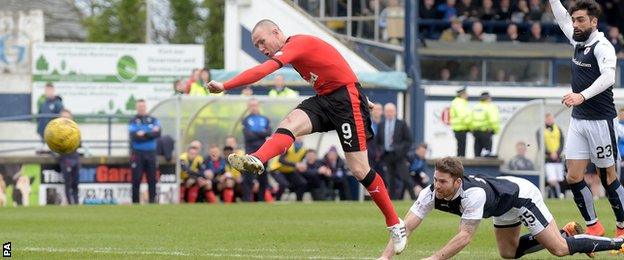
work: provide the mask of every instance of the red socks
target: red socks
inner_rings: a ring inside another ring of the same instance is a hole
[[[190,203],[195,203],[199,194],[199,189],[200,189],[198,185],[194,185],[189,188],[188,187],[187,202]]]
[[[364,179],[360,181],[366,188],[374,202],[382,212],[385,218],[387,226],[392,226],[399,223],[398,217],[389,196],[383,180],[380,175],[376,173],[371,169],[371,170]]]
[[[207,202],[211,203],[215,203],[217,200],[215,195],[213,191],[211,190],[205,192],[205,198]]]
[[[274,202],[273,196],[272,195],[270,189],[266,189],[265,191],[264,198],[265,202],[270,203]]]
[[[265,163],[272,158],[285,152],[290,148],[295,139],[294,135],[288,130],[283,128],[278,128],[274,134],[269,137],[263,145],[255,152],[251,155],[259,159],[263,163]]]
[[[234,190],[231,188],[225,188],[223,192],[223,200],[226,204],[234,202]]]

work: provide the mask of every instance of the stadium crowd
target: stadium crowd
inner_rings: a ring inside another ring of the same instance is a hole
[[[491,41],[550,42],[565,42],[565,38],[556,25],[550,6],[543,0],[503,0],[499,1],[487,0],[419,0],[419,16],[421,38],[445,41]],[[379,19],[378,26],[383,40],[396,43],[402,42],[403,33],[399,31],[403,28],[402,20],[404,16],[404,0],[368,0],[364,1],[352,0],[351,12],[352,16],[368,16],[378,13]],[[624,28],[624,8],[620,1],[614,0],[603,0],[599,2],[604,14],[601,20],[600,30],[607,32],[609,38],[615,46],[619,55],[624,55],[622,48],[623,41],[621,32]],[[347,16],[348,6],[348,0],[325,0],[324,16],[342,17]],[[356,37],[373,38],[373,26],[370,22],[354,21],[353,26]],[[298,5],[312,15],[319,15],[319,1],[303,0],[297,0]],[[328,27],[339,32],[344,32],[345,28],[344,22],[327,22]],[[570,0],[563,0],[565,6],[569,4]]]

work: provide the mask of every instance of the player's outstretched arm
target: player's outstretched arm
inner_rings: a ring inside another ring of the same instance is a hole
[[[280,68],[281,66],[277,61],[273,60],[269,60],[243,72],[231,79],[223,83],[213,80],[209,82],[207,88],[212,93],[219,93],[231,89],[242,86],[251,84],[256,82],[273,72]]]
[[[409,211],[404,220],[406,226],[407,236],[409,237],[414,230],[419,226],[422,221],[422,219],[411,212],[410,213]],[[379,259],[382,260],[391,259],[394,254],[393,244],[392,239],[390,239],[385,249]]]
[[[555,17],[555,19],[561,29],[572,45],[576,44],[573,39],[573,35],[574,31],[571,17],[568,12],[562,4],[560,0],[549,0],[553,14]]]
[[[466,246],[471,242],[473,236],[477,229],[481,219],[462,219],[461,220],[459,233],[452,238],[444,247],[435,253],[427,259],[448,259],[454,256],[462,250]]]

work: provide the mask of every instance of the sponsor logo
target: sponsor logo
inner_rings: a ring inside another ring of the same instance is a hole
[[[576,60],[576,58],[573,58],[573,63],[577,65],[578,66],[584,67],[591,68],[591,64],[586,63],[582,63],[581,61]]]

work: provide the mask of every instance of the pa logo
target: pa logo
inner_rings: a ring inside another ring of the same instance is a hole
[[[8,242],[3,244],[2,250],[3,254],[2,252],[3,257],[11,257],[11,242]]]

